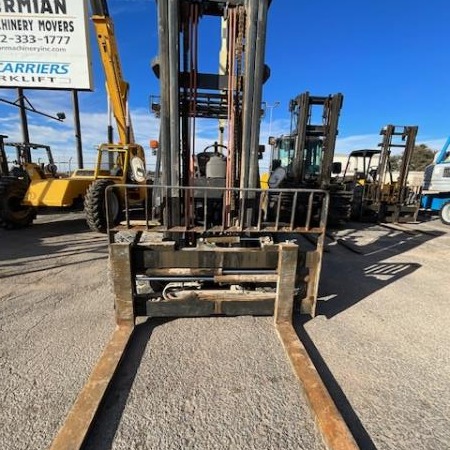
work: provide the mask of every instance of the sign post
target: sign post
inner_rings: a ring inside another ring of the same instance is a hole
[[[83,158],[82,145],[81,134],[80,115],[79,110],[78,91],[73,89],[72,94],[73,112],[75,128],[75,133],[77,152],[77,162],[79,170],[84,168]]]

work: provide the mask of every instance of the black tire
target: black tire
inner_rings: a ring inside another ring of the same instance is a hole
[[[442,223],[446,225],[450,225],[450,201],[446,201],[442,206],[439,212],[439,216]]]
[[[337,226],[347,222],[350,220],[352,211],[352,204],[353,194],[348,191],[339,191],[335,192],[330,192],[330,203],[328,215],[328,225],[333,226]]]
[[[31,225],[36,215],[35,207],[22,205],[22,202],[28,188],[29,183],[24,180],[6,177],[0,179],[0,223],[6,228],[22,228]]]
[[[84,210],[86,217],[87,224],[91,230],[96,232],[105,233],[108,225],[105,198],[105,192],[107,187],[113,185],[113,181],[105,179],[95,181],[89,186],[84,199]],[[109,225],[114,226],[118,224],[120,220],[122,210],[120,200],[117,191],[113,189],[108,190],[109,220]]]

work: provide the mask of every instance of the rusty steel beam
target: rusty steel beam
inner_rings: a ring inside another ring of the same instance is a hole
[[[276,283],[278,279],[278,274],[243,274],[227,275],[220,275],[214,276],[214,281],[218,283],[238,284],[241,283]]]
[[[124,325],[133,326],[135,322],[134,303],[133,296],[135,289],[131,261],[131,249],[129,244],[125,243],[110,244],[109,248],[110,258],[109,256],[111,277],[115,299],[115,315],[117,325]]]
[[[274,319],[276,330],[291,363],[293,370],[301,385],[327,449],[332,450],[355,450],[359,448],[325,386],[307,352],[295,331],[292,324],[292,319],[297,258],[297,245],[293,244],[280,244],[278,268],[279,277],[275,304]]]
[[[87,382],[78,396],[63,425],[56,436],[49,450],[77,450],[81,449],[84,442],[90,429],[105,393],[117,369],[132,334],[134,327],[129,325],[127,326],[118,326],[112,336],[108,344],[97,363]]]
[[[308,354],[290,322],[277,322],[276,327],[280,339],[290,360],[293,370],[301,385],[323,439],[325,445],[328,450],[358,450],[359,448],[340,413],[333,401]]]

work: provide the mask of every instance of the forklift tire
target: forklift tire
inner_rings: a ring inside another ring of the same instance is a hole
[[[446,225],[450,225],[450,201],[446,201],[442,206],[439,212],[440,219],[442,223]]]
[[[114,184],[113,180],[104,179],[94,181],[89,187],[84,198],[84,210],[86,217],[87,224],[92,231],[103,233],[106,233],[108,226],[107,214],[105,200],[105,196],[106,188]],[[121,215],[121,203],[118,195],[116,191],[111,188],[108,192],[109,222],[109,227],[114,226],[119,223]]]
[[[22,228],[31,225],[36,215],[36,211],[34,207],[30,206],[26,206],[21,204],[28,188],[28,183],[27,181],[10,177],[5,177],[0,180],[0,222],[4,227],[9,229],[16,228]]]
[[[348,191],[339,191],[330,193],[330,202],[328,214],[328,220],[327,224],[332,227],[335,227],[343,224],[347,222],[351,219],[352,213],[352,206],[353,194]]]

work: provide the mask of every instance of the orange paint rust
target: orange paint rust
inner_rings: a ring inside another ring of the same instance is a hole
[[[301,384],[314,416],[317,425],[321,433],[327,449],[332,450],[357,450],[359,448],[325,386],[314,365],[297,335],[291,323],[287,322],[280,322],[276,324],[277,331],[289,358],[294,371]]]
[[[129,324],[117,327],[90,376],[87,382],[78,396],[63,425],[56,436],[49,450],[79,450],[82,446],[100,405],[103,397],[117,369],[133,331],[134,327]]]

